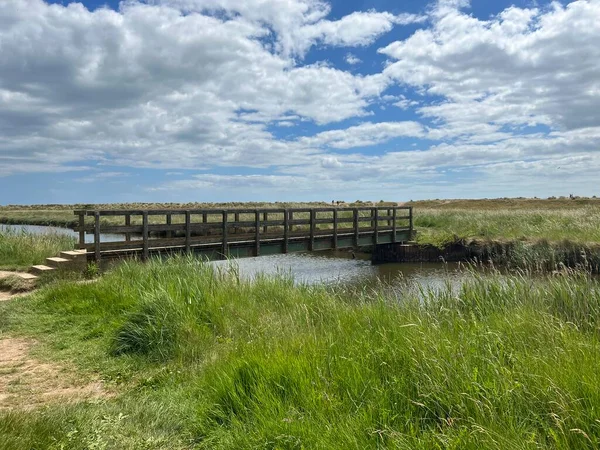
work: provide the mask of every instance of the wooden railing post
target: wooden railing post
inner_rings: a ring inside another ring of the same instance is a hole
[[[316,217],[316,213],[314,209],[310,209],[310,236],[309,247],[309,251],[313,251],[314,249],[315,229],[316,225],[315,221]]]
[[[101,258],[100,239],[100,213],[97,211],[95,211],[94,216],[94,242],[95,258],[96,264],[100,265]]]
[[[125,217],[125,224],[126,226],[130,226],[131,224],[131,216],[130,214],[126,214]],[[131,233],[126,233],[125,236],[126,243],[131,241]]]
[[[336,249],[338,248],[338,211],[335,207],[333,210],[333,248]]]
[[[393,212],[392,225],[393,229],[392,232],[392,242],[395,243],[397,242],[397,208],[393,208],[392,214]]]
[[[239,222],[240,220],[240,213],[238,212],[236,212],[234,218],[235,218],[235,222]],[[234,233],[237,234],[238,232],[238,227],[236,224],[234,227]]]
[[[409,222],[410,238],[412,241],[413,235],[413,207],[409,207]]]
[[[255,212],[255,255],[256,257],[260,256],[260,213],[257,209]]]
[[[287,209],[285,209],[284,212],[284,253],[287,254],[289,250],[289,214]]]
[[[263,215],[263,221],[267,222],[268,220],[268,212],[264,212]],[[265,235],[268,231],[268,227],[269,226],[265,225],[263,227],[263,233],[265,233]]]
[[[359,245],[359,211],[356,207],[353,211],[353,216],[354,236],[354,246],[357,248]]]
[[[171,225],[172,223],[172,216],[171,214],[167,214],[166,217],[166,223],[167,225]],[[166,236],[168,238],[172,238],[173,234],[173,232],[171,231],[167,231]]]
[[[228,212],[223,210],[222,217],[222,254],[223,259],[227,259],[228,253]]]
[[[85,249],[85,212],[81,212],[77,213],[79,214],[79,249]]]
[[[186,253],[190,253],[191,249],[191,214],[189,210],[185,210],[185,251]]]
[[[143,211],[143,231],[142,235],[143,243],[143,254],[142,258],[145,262],[148,259],[149,255],[149,244],[148,239],[149,241],[148,224],[148,211]]]
[[[373,230],[373,244],[376,245],[378,244],[378,238],[379,222],[378,218],[379,216],[379,212],[378,208],[373,208],[372,213],[373,221],[374,225]]]
[[[206,223],[208,222],[208,217],[206,216],[208,216],[207,212],[203,212],[202,215],[202,219],[203,223],[207,224]]]

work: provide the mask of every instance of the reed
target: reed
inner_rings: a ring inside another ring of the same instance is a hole
[[[65,235],[49,233],[50,234],[35,234],[8,228],[8,229],[0,231],[0,269],[11,270],[27,270],[30,266],[43,263],[47,257],[56,256],[62,251],[71,250],[75,247],[75,239]]]

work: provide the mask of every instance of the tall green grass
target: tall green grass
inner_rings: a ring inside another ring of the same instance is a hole
[[[456,209],[415,209],[415,216],[414,223],[418,232],[417,239],[419,243],[427,244],[442,245],[459,240],[477,239],[498,240],[535,240],[544,239],[548,241],[557,242],[567,240],[579,243],[600,242],[600,208],[589,206],[562,210],[555,209],[491,210]]]
[[[124,263],[93,284],[54,283],[28,299],[0,306],[0,332],[43,337],[44,346],[37,352],[42,357],[76,362],[83,374],[97,373],[120,393],[104,402],[0,414],[0,448],[9,448],[67,448],[346,449],[350,448],[449,449],[591,449],[600,446],[599,324],[600,312],[600,283],[582,274],[543,279],[520,276],[473,276],[459,289],[408,291],[398,297],[352,289],[297,285],[289,276],[261,277],[253,281],[240,279],[235,270],[226,273],[184,257],[144,264]]]
[[[59,234],[36,234],[9,228],[5,230],[0,230],[0,269],[13,270],[26,270],[32,265],[44,263],[45,258],[58,255],[60,251],[71,250],[75,247],[76,240],[71,237]]]

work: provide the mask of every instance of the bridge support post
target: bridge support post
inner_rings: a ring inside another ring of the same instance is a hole
[[[125,217],[125,224],[126,226],[130,226],[131,224],[131,216],[130,214],[126,214]],[[131,235],[130,233],[126,233],[125,236],[125,240],[126,242],[130,242],[131,240]]]
[[[309,251],[313,251],[314,249],[315,232],[316,222],[315,223],[316,217],[316,213],[314,209],[310,209],[310,236],[309,247]]]
[[[186,253],[190,253],[191,249],[191,215],[190,211],[185,211],[185,249]]]
[[[100,239],[100,214],[97,210],[94,214],[94,238],[95,258],[96,264],[100,265],[101,258]]]
[[[171,225],[172,223],[172,216],[171,214],[167,214],[166,217],[166,223],[167,225]],[[172,238],[173,234],[173,232],[171,231],[167,231],[166,236],[168,238]]]
[[[79,214],[79,249],[85,249],[85,212],[80,211]]]
[[[142,258],[145,262],[147,260],[149,256],[148,227],[148,212],[144,210],[143,215],[143,254]]]
[[[373,224],[373,244],[376,245],[378,244],[378,236],[379,222],[378,218],[379,212],[378,208],[373,208],[372,212]]]
[[[284,212],[284,254],[287,254],[289,250],[289,213],[288,209],[285,209]]]
[[[354,246],[356,249],[359,245],[359,211],[356,207],[353,211],[353,216],[354,236]]]
[[[333,210],[333,248],[336,249],[338,248],[338,211],[335,207]]]
[[[256,209],[255,216],[255,255],[256,257],[260,256],[260,212]]]
[[[227,259],[228,255],[228,214],[225,210],[222,215],[222,251],[223,259]]]
[[[397,209],[395,208],[393,209],[392,228],[393,226],[392,235],[392,242],[395,243],[397,242]]]

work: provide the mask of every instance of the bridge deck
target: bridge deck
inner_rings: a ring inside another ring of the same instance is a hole
[[[201,254],[210,259],[215,259],[331,249],[351,248],[411,240],[412,231],[412,208],[400,207],[365,207],[359,208],[343,208],[228,210],[141,210],[75,211],[79,218],[80,248],[87,250],[89,260],[138,256],[144,259],[156,254],[180,252],[192,252]],[[103,242],[101,238],[103,233],[123,233],[123,241]],[[94,243],[85,244],[85,234],[94,234]]]

